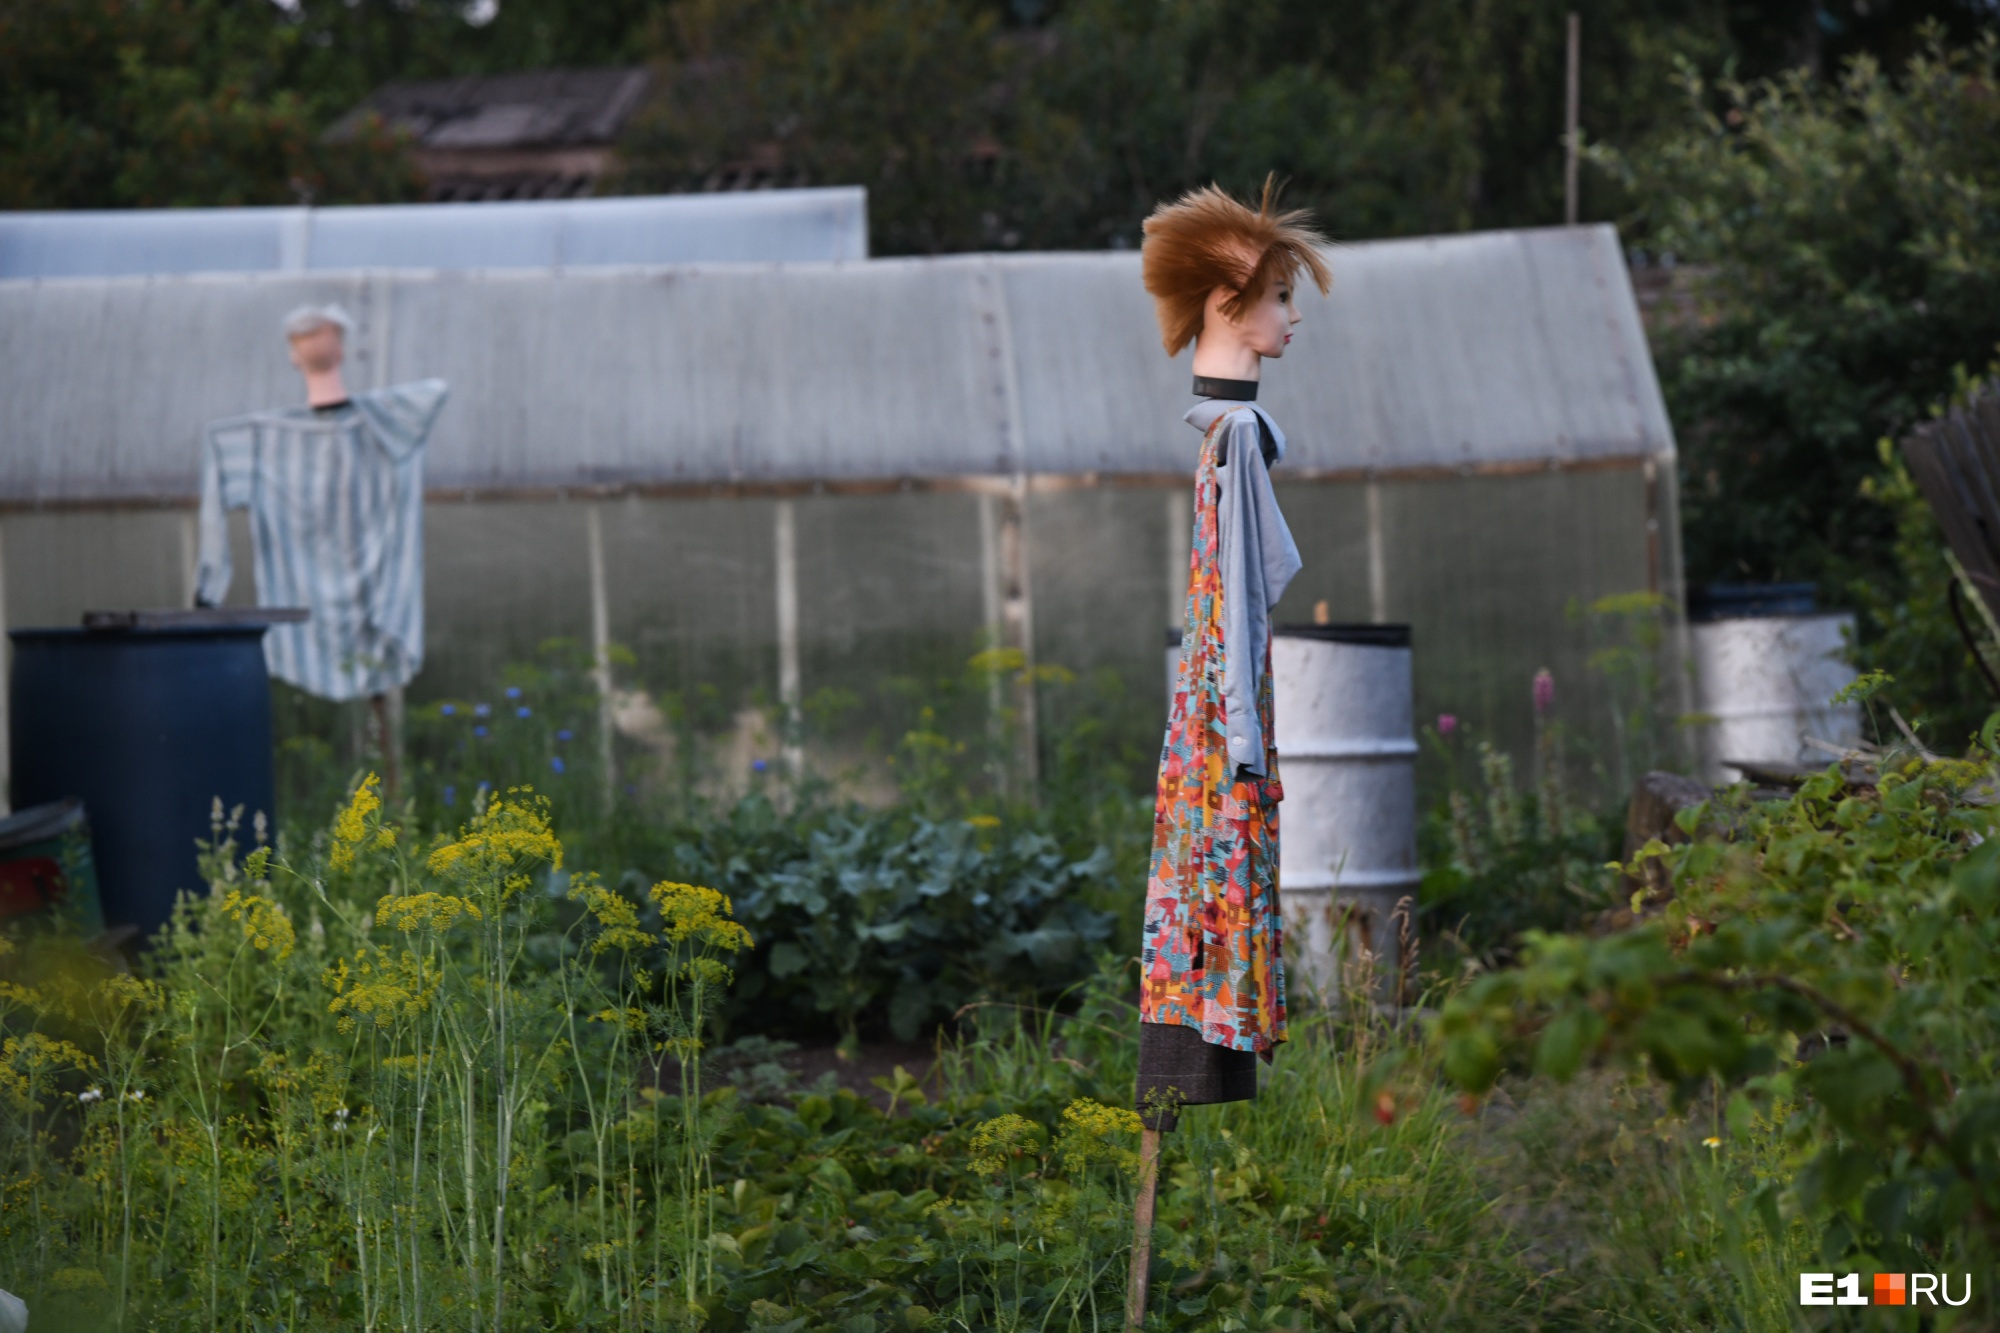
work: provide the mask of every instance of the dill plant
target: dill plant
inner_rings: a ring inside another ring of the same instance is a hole
[[[520,788],[483,800],[457,832],[422,848],[384,809],[372,775],[355,786],[325,837],[296,862],[264,842],[240,854],[238,816],[221,814],[202,856],[210,891],[184,897],[146,962],[151,976],[105,975],[78,964],[45,984],[1,981],[0,1115],[0,1252],[11,1286],[99,1327],[504,1330],[548,1323],[638,1330],[698,1324],[709,1281],[710,1150],[718,1120],[700,1089],[700,1051],[716,995],[731,979],[724,958],[750,943],[719,892],[666,882],[639,904],[585,876],[568,877],[546,804]],[[578,1135],[598,1146],[594,1169],[580,1172],[567,1146]],[[681,1068],[679,1096],[663,1095],[658,1080],[669,1063]],[[590,1266],[598,1280],[564,1282]]]

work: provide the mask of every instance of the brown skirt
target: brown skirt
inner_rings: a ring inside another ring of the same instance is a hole
[[[1177,1107],[1255,1099],[1257,1054],[1203,1042],[1199,1028],[1184,1025],[1141,1022],[1136,1105],[1146,1127],[1169,1132],[1177,1126]]]

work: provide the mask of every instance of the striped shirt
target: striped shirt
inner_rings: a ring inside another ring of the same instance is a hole
[[[354,396],[350,405],[330,411],[290,409],[213,422],[204,432],[198,602],[221,605],[233,576],[226,512],[249,509],[259,605],[306,607],[312,614],[305,624],[272,626],[264,640],[270,674],[316,696],[336,701],[374,695],[407,683],[421,667],[424,649],[422,448],[448,393],[444,381],[426,380]]]

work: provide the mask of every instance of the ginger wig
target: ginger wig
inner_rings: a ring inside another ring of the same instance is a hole
[[[1214,184],[1187,193],[1177,201],[1157,207],[1143,225],[1142,267],[1145,289],[1154,297],[1163,346],[1171,357],[1196,338],[1202,329],[1207,298],[1217,286],[1235,292],[1219,309],[1232,320],[1263,298],[1273,281],[1290,282],[1304,269],[1324,296],[1330,288],[1331,274],[1317,247],[1326,244],[1305,210],[1275,212],[1278,190],[1274,176],[1267,176],[1258,210],[1253,210]]]

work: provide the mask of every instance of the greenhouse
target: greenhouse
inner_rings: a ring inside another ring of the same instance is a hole
[[[646,703],[700,688],[715,698],[742,764],[777,758],[755,718],[807,714],[803,760],[869,784],[896,683],[951,678],[984,646],[1016,649],[1032,684],[993,702],[1027,725],[1022,762],[1031,768],[1077,710],[1090,709],[1138,754],[1158,744],[1162,630],[1178,622],[1188,539],[1188,364],[1161,355],[1136,254],[1111,252],[794,263],[263,272],[0,281],[0,496],[6,625],[73,624],[86,608],[187,605],[194,569],[198,431],[206,421],[298,398],[278,321],[300,303],[338,301],[357,318],[348,371],[357,388],[437,375],[452,387],[426,461],[429,657],[409,704],[475,695],[553,636],[615,654],[625,745],[644,745]],[[1616,234],[1602,225],[1361,244],[1334,249],[1332,296],[1306,295],[1306,323],[1286,359],[1267,368],[1264,399],[1293,442],[1278,488],[1306,562],[1280,618],[1413,625],[1419,719],[1449,714],[1471,734],[1523,753],[1539,727],[1529,682],[1547,668],[1572,770],[1609,792],[1649,758],[1631,721],[1654,694],[1685,713],[1673,644],[1681,597],[1672,437]]]
[[[862,259],[867,256],[866,191],[856,186],[749,193],[438,205],[0,212],[0,279],[135,276],[191,273],[430,268],[438,269],[547,268],[618,264]]]

